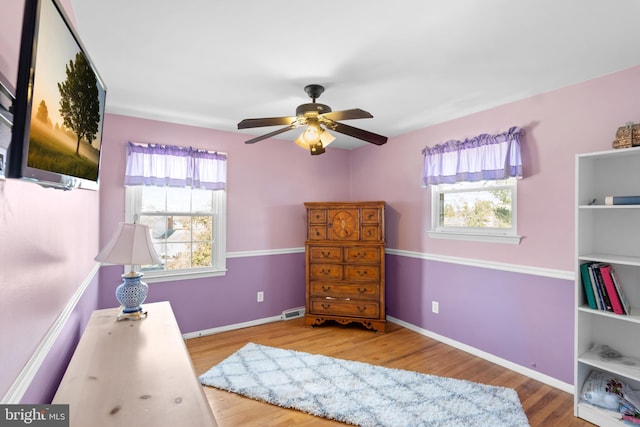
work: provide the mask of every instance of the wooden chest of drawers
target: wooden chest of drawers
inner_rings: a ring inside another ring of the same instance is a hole
[[[308,228],[306,244],[306,303],[305,326],[319,325],[329,320],[337,321],[342,324],[357,322],[368,328],[384,334],[386,325],[385,301],[384,238],[384,210],[385,202],[309,202],[304,204],[307,210]]]

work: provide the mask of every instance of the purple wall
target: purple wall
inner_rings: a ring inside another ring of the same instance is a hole
[[[305,306],[305,266],[304,253],[289,254],[233,258],[227,260],[228,274],[223,277],[187,280],[179,282],[150,283],[150,290],[147,302],[170,301],[182,333],[194,332],[281,315],[283,310]],[[115,288],[122,280],[110,280],[122,274],[122,268],[117,266],[102,267],[100,294],[101,306],[110,307],[115,305]],[[256,294],[259,290],[265,294],[264,302],[256,303]]]
[[[42,365],[23,397],[21,403],[41,404],[51,402],[63,375],[92,312],[97,307],[98,295],[98,275],[96,275],[88,286],[80,299]]]
[[[463,265],[392,255],[386,255],[387,314],[411,324],[560,380],[569,384],[573,384],[573,333],[574,319],[573,312],[574,290],[572,281]],[[439,301],[439,314],[431,313],[431,301]]]

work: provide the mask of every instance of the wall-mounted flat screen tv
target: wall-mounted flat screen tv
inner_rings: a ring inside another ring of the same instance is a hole
[[[26,0],[13,115],[12,137],[8,152],[7,177],[34,180],[42,185],[66,189],[79,187],[97,189],[106,93],[106,88],[69,20],[57,0]]]

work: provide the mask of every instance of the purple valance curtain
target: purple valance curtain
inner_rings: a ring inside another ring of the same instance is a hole
[[[227,158],[226,154],[195,149],[190,147],[183,147],[148,144],[142,145],[129,142],[126,147],[127,155],[125,177],[125,185],[148,185],[178,187],[188,187],[213,190],[222,190],[226,189]]]
[[[524,130],[518,127],[512,127],[506,132],[495,135],[484,134],[462,141],[452,140],[431,147],[425,147],[422,152],[424,156],[423,171],[423,185],[434,185],[444,183],[469,182],[505,179],[511,177],[522,178],[522,163],[520,149],[521,136],[524,134]]]

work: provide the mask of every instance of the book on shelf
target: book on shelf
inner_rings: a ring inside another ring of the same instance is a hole
[[[599,309],[606,311],[613,312],[610,298],[606,290],[602,276],[602,273],[600,269],[601,266],[606,265],[603,263],[594,263],[589,266],[589,268],[592,272],[592,280],[594,280],[594,286],[598,293],[600,300]]]
[[[589,265],[592,264],[588,262],[580,265],[581,277],[586,296],[587,302],[591,309],[598,309],[591,279],[589,269]]]
[[[629,315],[631,310],[629,302],[624,293],[622,287],[617,278],[612,265],[608,263],[595,262],[586,262],[580,265],[580,273],[586,299],[589,308],[599,310],[612,312],[618,314]]]
[[[603,280],[604,286],[610,301],[613,312],[617,314],[626,314],[621,302],[618,292],[613,282],[611,273],[612,269],[611,265],[605,264],[600,267],[601,276]]]
[[[596,304],[596,308],[599,310],[604,310],[604,304],[599,285],[593,268],[592,267],[594,263],[593,262],[589,264],[588,269],[590,279],[595,298]]]
[[[605,205],[635,205],[640,204],[640,196],[605,196]]]
[[[610,270],[611,277],[624,311],[626,315],[631,315],[631,308],[628,300],[626,297],[614,271],[613,266]]]

